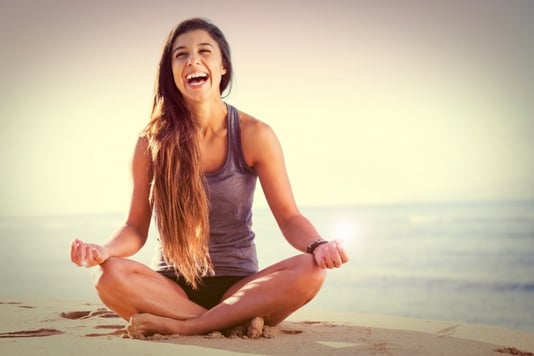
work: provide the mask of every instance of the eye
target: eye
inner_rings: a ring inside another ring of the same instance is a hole
[[[211,50],[209,49],[201,49],[200,48],[199,53],[203,54],[207,54],[211,53]]]
[[[175,58],[178,59],[182,59],[186,57],[187,55],[187,53],[185,52],[178,52],[175,54]]]

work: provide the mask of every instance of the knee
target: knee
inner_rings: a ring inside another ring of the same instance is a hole
[[[308,254],[305,254],[298,256],[299,260],[297,264],[296,275],[297,283],[295,284],[301,286],[301,291],[305,291],[312,297],[316,295],[319,291],[323,284],[326,278],[326,270],[319,267],[315,261],[312,255]]]
[[[92,274],[92,278],[93,284],[97,290],[101,290],[111,288],[109,287],[115,288],[119,286],[124,281],[126,272],[127,274],[126,267],[127,261],[121,258],[112,257],[107,260],[96,268],[94,270]]]
[[[308,274],[310,279],[310,283],[311,283],[317,286],[317,288],[320,288],[323,284],[326,278],[326,269],[324,269],[318,266],[314,259],[313,255],[307,254],[305,255],[308,257],[308,261],[309,269]]]

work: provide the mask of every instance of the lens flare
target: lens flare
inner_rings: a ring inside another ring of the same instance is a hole
[[[360,240],[361,236],[360,231],[360,226],[356,222],[343,220],[337,222],[333,227],[332,238],[339,241],[346,247],[352,247],[358,244]]]

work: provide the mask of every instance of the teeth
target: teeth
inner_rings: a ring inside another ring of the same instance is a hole
[[[203,77],[201,78],[205,78],[208,76],[204,73],[198,72],[196,73],[192,73],[188,75],[187,74],[187,79],[190,80],[196,78],[198,78]]]

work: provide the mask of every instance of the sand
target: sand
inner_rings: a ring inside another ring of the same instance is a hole
[[[297,312],[276,328],[265,327],[262,338],[252,339],[235,337],[227,338],[218,333],[202,336],[185,337],[181,336],[169,336],[147,340],[125,339],[126,322],[97,302],[54,299],[0,299],[0,355],[153,355],[366,355],[530,355],[534,355],[534,334],[525,332],[491,327],[441,321],[421,320],[384,316],[349,313],[328,313],[315,310],[309,307]]]

